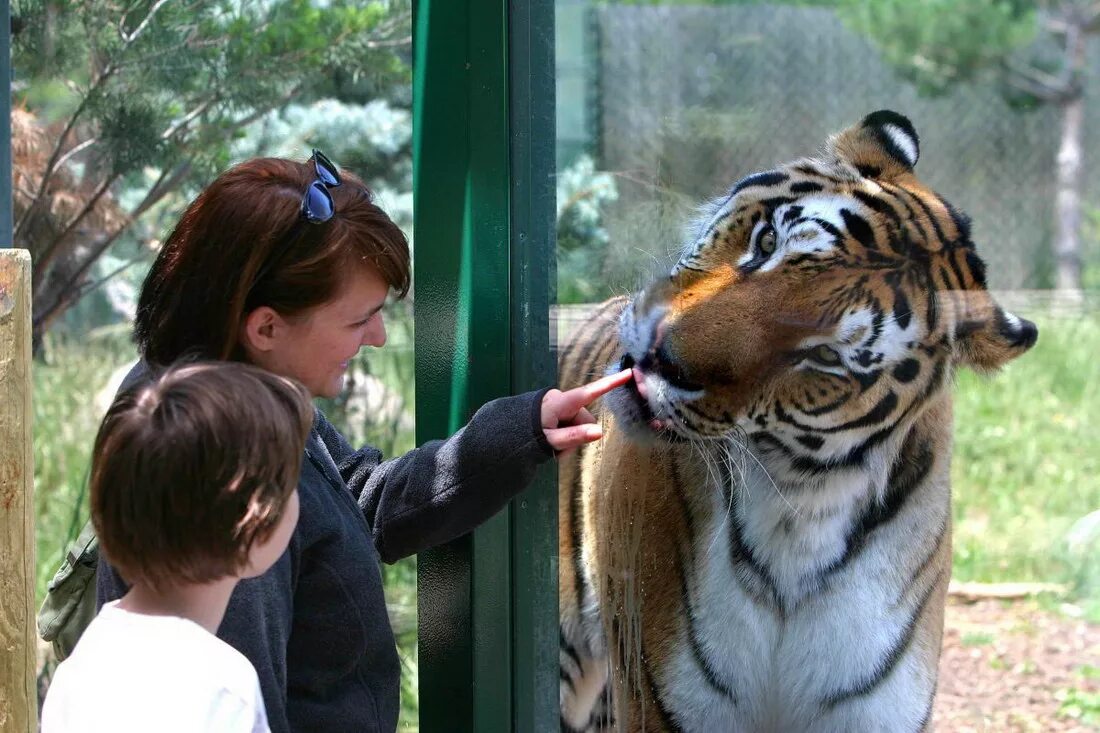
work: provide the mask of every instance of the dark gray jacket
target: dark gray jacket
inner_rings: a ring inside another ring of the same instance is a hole
[[[528,484],[537,466],[554,455],[540,426],[542,391],[492,401],[481,408],[466,426],[447,441],[433,441],[397,459],[382,462],[380,452],[368,446],[355,451],[318,410],[308,441],[299,486],[302,513],[286,554],[263,576],[238,583],[217,635],[242,652],[257,668],[272,731],[391,732],[396,729],[399,710],[399,662],[382,591],[379,559],[388,563],[463,535],[493,515]],[[98,577],[98,604],[121,597],[127,589],[114,570],[101,559]]]

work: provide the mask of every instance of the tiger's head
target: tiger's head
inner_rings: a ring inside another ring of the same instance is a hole
[[[609,400],[618,420],[634,432],[678,440],[705,440],[743,431],[812,472],[859,461],[890,427],[911,416],[944,386],[956,365],[992,371],[1029,349],[1037,339],[1036,326],[999,308],[986,289],[985,266],[974,250],[967,218],[915,177],[919,138],[908,118],[891,111],[877,111],[829,140],[822,155],[746,177],[706,208],[700,224],[671,273],[640,292],[621,316],[622,366],[635,369],[635,383]]]

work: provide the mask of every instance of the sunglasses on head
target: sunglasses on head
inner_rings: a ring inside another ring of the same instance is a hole
[[[307,221],[314,224],[323,223],[331,219],[334,213],[334,202],[328,190],[342,185],[338,170],[335,165],[319,150],[313,148],[311,159],[317,176],[315,180],[309,184],[303,196],[300,209],[301,216]]]
[[[328,189],[340,186],[342,182],[337,167],[320,150],[314,149],[308,162],[313,162],[316,178],[308,185],[302,197],[300,208],[300,219],[312,224],[323,224],[333,217],[335,208],[333,199]],[[253,279],[250,293],[274,268],[277,263],[285,256],[287,247],[293,239],[288,232],[283,242],[276,245]]]

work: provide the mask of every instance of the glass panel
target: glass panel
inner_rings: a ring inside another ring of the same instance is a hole
[[[1094,438],[1100,406],[1100,378],[1090,356],[1100,347],[1100,169],[1094,160],[1100,105],[1082,73],[1100,61],[1089,30],[1052,31],[1044,16],[981,3],[961,3],[935,11],[919,3],[840,4],[840,9],[787,4],[557,1],[558,327],[563,371],[599,372],[628,354],[646,386],[602,407],[607,437],[582,478],[562,463],[562,613],[579,607],[576,592],[600,598],[630,685],[662,696],[646,712],[689,720],[708,711],[708,730],[763,726],[730,710],[729,696],[753,696],[754,673],[799,668],[833,711],[866,683],[865,701],[887,683],[873,671],[908,648],[821,645],[783,656],[781,631],[844,640],[844,626],[876,625],[888,639],[912,627],[920,646],[939,647],[935,571],[951,581],[933,721],[936,728],[1007,727],[1024,718],[1045,729],[1069,719],[1095,719],[1100,611],[1100,453]],[[952,420],[943,413],[935,440],[910,457],[920,474],[904,475],[909,455],[935,414],[938,395],[953,395],[953,457],[950,466],[953,564],[934,559],[942,526],[921,495],[947,506],[946,488],[927,488],[946,469]],[[667,280],[679,261],[672,284],[636,305],[622,329],[630,343],[613,344],[617,321],[584,332],[601,300]],[[849,583],[895,596],[900,606],[873,619],[837,601],[831,619],[801,620],[809,607],[820,610]],[[564,624],[563,696],[584,676],[569,657],[589,652]],[[875,116],[833,154],[824,151],[829,137],[885,108],[907,117]],[[961,220],[943,201],[970,217],[969,237],[984,263],[990,301]],[[568,721],[575,726],[603,710],[592,696]],[[738,656],[753,637],[769,639],[751,660]],[[874,561],[893,541],[899,556],[878,570]],[[748,175],[781,169],[783,174],[734,188]],[[645,440],[623,437],[623,423],[633,420],[637,434],[659,431]],[[598,476],[599,488],[582,500],[572,493]],[[930,382],[933,367],[951,375],[941,390]],[[994,306],[1038,324],[1038,342],[1024,324]],[[675,687],[674,673],[692,681],[692,693]],[[808,156],[823,163],[781,168]],[[915,626],[881,620],[896,612]],[[912,596],[932,599],[916,614]],[[566,346],[579,331],[587,348]]]
[[[13,78],[12,87],[16,246],[30,250],[35,261],[34,440],[38,601],[88,516],[86,488],[89,458],[98,423],[137,355],[130,336],[137,298],[151,262],[188,203],[224,169],[252,157],[279,156],[305,160],[313,146],[321,149],[344,171],[360,175],[398,225],[411,235],[411,4],[405,0],[368,3],[267,1],[111,4],[82,0],[65,5],[31,0],[12,2]],[[344,393],[318,403],[353,445],[373,444],[389,458],[412,448],[414,404],[412,296],[384,308],[389,340],[384,349],[366,349],[351,363]],[[388,604],[402,662],[401,730],[418,729],[415,557],[383,568]],[[43,658],[42,691],[56,662]]]

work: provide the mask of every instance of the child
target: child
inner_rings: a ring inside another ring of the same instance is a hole
[[[79,641],[71,657],[57,668],[42,711],[42,733],[117,731],[229,731],[247,733],[269,730],[256,672],[247,658],[215,636],[237,581],[264,573],[284,553],[298,518],[297,484],[305,442],[315,416],[307,391],[295,382],[240,363],[196,363],[171,369],[150,384],[119,397],[105,417],[96,439],[91,476],[92,517],[105,555],[131,586],[121,600],[105,605]]]

